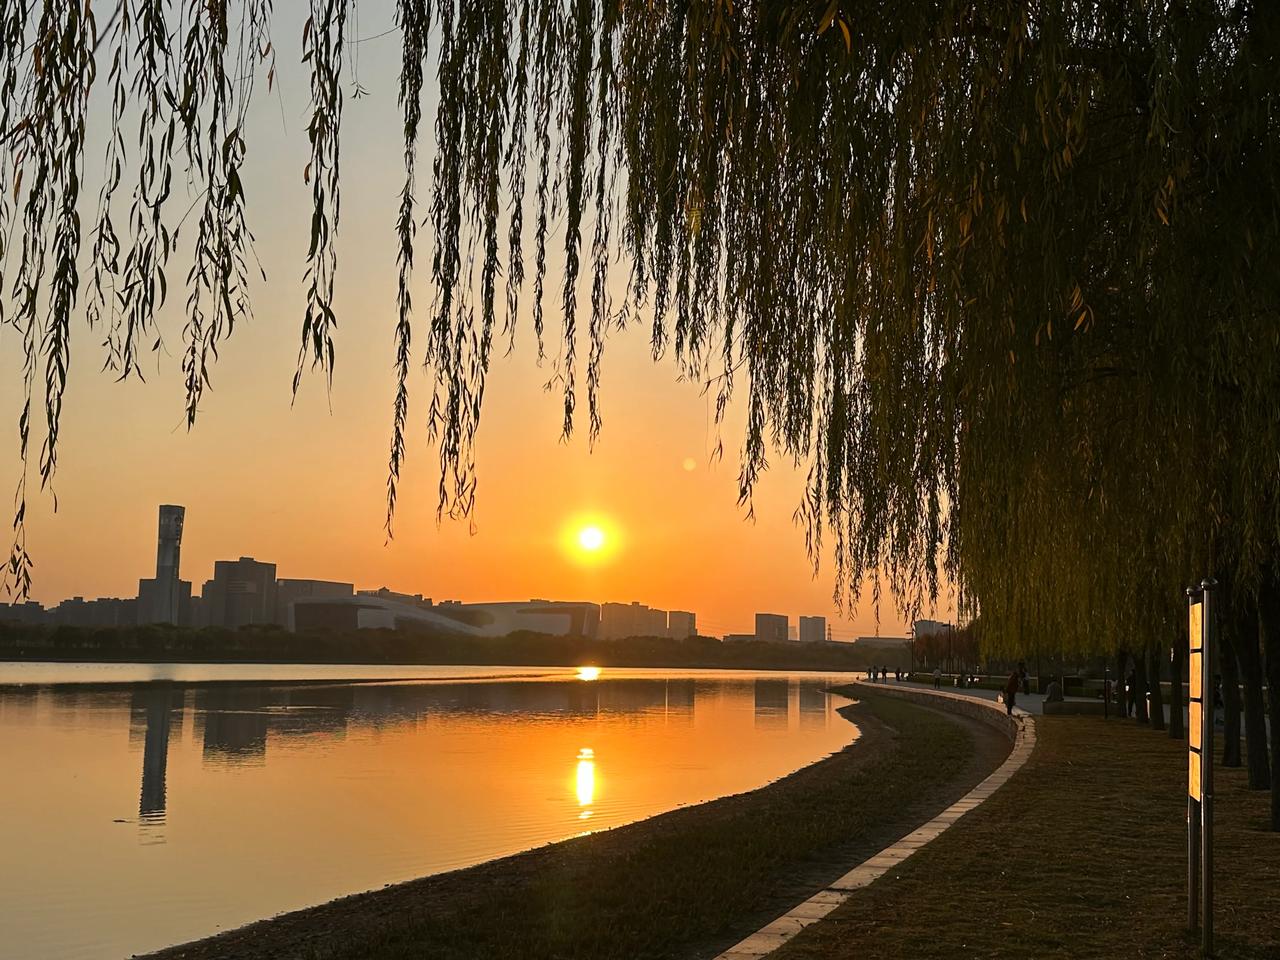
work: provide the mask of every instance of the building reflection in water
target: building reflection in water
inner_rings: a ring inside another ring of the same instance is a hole
[[[151,842],[164,842],[162,828],[165,822],[167,806],[167,770],[169,746],[174,734],[181,734],[183,714],[183,692],[181,688],[162,683],[133,689],[129,703],[129,743],[142,742],[142,768],[138,804],[138,823],[143,829],[144,838]]]
[[[754,710],[756,727],[786,729],[788,723],[789,683],[787,679],[757,678],[754,683]]]
[[[829,695],[826,682],[802,680],[798,684],[798,695],[799,721],[801,726],[807,728],[826,727],[828,720],[828,711]]]
[[[284,706],[280,702],[285,691],[254,686],[216,686],[197,691],[195,702],[197,716],[203,718],[203,757],[206,762],[223,763],[262,762],[265,758],[269,706]]]
[[[433,715],[461,716],[586,717],[614,714],[658,713],[668,721],[692,725],[698,697],[753,696],[755,724],[761,728],[786,730],[791,700],[798,701],[800,721],[805,726],[826,725],[830,698],[822,681],[791,682],[786,678],[707,682],[704,689],[693,679],[628,679],[583,681],[487,681],[480,683],[423,683],[419,682],[307,684],[153,685],[136,688],[131,697],[130,741],[144,741],[138,820],[150,825],[164,824],[168,803],[166,779],[169,744],[175,732],[180,732],[186,710],[191,709],[204,764],[220,766],[259,765],[266,762],[269,743],[319,735],[341,741],[352,727],[375,730],[419,722]],[[591,818],[596,801],[596,761],[593,749],[583,747],[577,756],[575,780],[580,819]]]
[[[148,688],[140,693],[143,704],[145,723],[143,757],[139,809],[139,819],[142,823],[163,824],[166,810],[166,777],[168,750],[171,732],[172,691],[166,686]],[[135,693],[135,701],[140,696]]]

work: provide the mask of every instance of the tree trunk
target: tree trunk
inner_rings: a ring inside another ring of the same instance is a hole
[[[1170,703],[1170,717],[1168,731],[1170,738],[1180,740],[1184,739],[1186,735],[1183,715],[1184,703],[1182,680],[1185,667],[1187,649],[1185,636],[1175,635],[1172,651]]]
[[[1228,610],[1229,616],[1219,620],[1224,628],[1218,631],[1218,647],[1224,717],[1222,756],[1222,765],[1226,767],[1240,767],[1242,763],[1240,743],[1241,738],[1240,715],[1241,709],[1238,672],[1235,649],[1240,618],[1234,610]]]
[[[1147,695],[1148,691],[1146,661],[1146,653],[1140,652],[1133,657],[1134,667],[1134,688],[1132,694],[1135,706],[1135,718],[1138,723],[1144,724],[1148,723],[1148,714]]]
[[[1271,779],[1271,829],[1280,833],[1280,573],[1273,567],[1269,567],[1264,574],[1259,594],[1259,611],[1265,658],[1265,667],[1268,691],[1267,700],[1271,723],[1271,768],[1278,774]]]
[[[1117,665],[1115,686],[1118,716],[1122,718],[1128,718],[1130,705],[1126,677],[1128,654],[1122,647],[1116,655]]]
[[[1150,679],[1150,699],[1149,722],[1154,730],[1165,730],[1165,721],[1163,695],[1161,684],[1161,665],[1162,657],[1158,648],[1151,648],[1146,657],[1148,664],[1148,675]]]
[[[1244,688],[1244,713],[1248,776],[1249,789],[1268,789],[1271,781],[1271,771],[1267,751],[1267,736],[1263,690],[1263,668],[1259,645],[1258,612],[1255,604],[1250,603],[1248,621],[1241,619],[1242,631],[1237,639],[1236,653]]]

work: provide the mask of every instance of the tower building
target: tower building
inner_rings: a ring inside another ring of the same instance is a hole
[[[183,620],[183,614],[190,601],[191,585],[189,581],[182,581],[179,576],[182,532],[185,518],[185,507],[177,505],[161,505],[159,509],[158,536],[155,578],[139,580],[138,607],[138,620],[139,624],[156,623],[180,624]]]

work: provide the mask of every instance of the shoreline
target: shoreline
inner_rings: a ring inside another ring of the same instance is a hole
[[[470,867],[352,895],[146,955],[151,960],[303,958],[502,957],[711,957],[839,874],[849,865],[921,824],[966,792],[1008,756],[1009,744],[998,732],[962,718],[888,698],[860,699],[851,687],[834,687],[833,692],[856,699],[839,712],[859,727],[860,737],[844,749],[763,787]]]
[[[439,683],[486,682],[557,678],[532,671],[571,670],[594,667],[609,671],[656,671],[681,674],[781,674],[800,677],[825,677],[860,674],[859,670],[770,667],[657,665],[540,664],[434,663],[370,663],[366,661],[329,662],[288,660],[270,661],[242,660],[94,660],[72,659],[18,660],[0,658],[0,672],[7,665],[44,664],[52,666],[183,666],[272,667],[357,667],[377,670],[424,671],[463,668],[500,672],[454,676],[359,676],[224,678],[190,679],[163,677],[132,679],[115,679],[0,681],[0,693],[37,689],[94,691],[153,685],[167,685],[179,687],[238,686],[300,686],[340,684]],[[567,674],[564,681],[581,679]]]

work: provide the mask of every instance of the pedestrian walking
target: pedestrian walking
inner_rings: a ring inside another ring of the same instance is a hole
[[[939,666],[935,666],[933,673],[933,685],[935,689],[941,689],[942,672]]]
[[[1020,685],[1020,677],[1016,670],[1011,672],[1006,682],[1003,692],[1007,715],[1012,715],[1016,702],[1016,698]]]
[[[1020,676],[1021,688],[1021,692],[1025,695],[1030,695],[1029,677],[1025,661],[1019,661],[1018,670]]]

